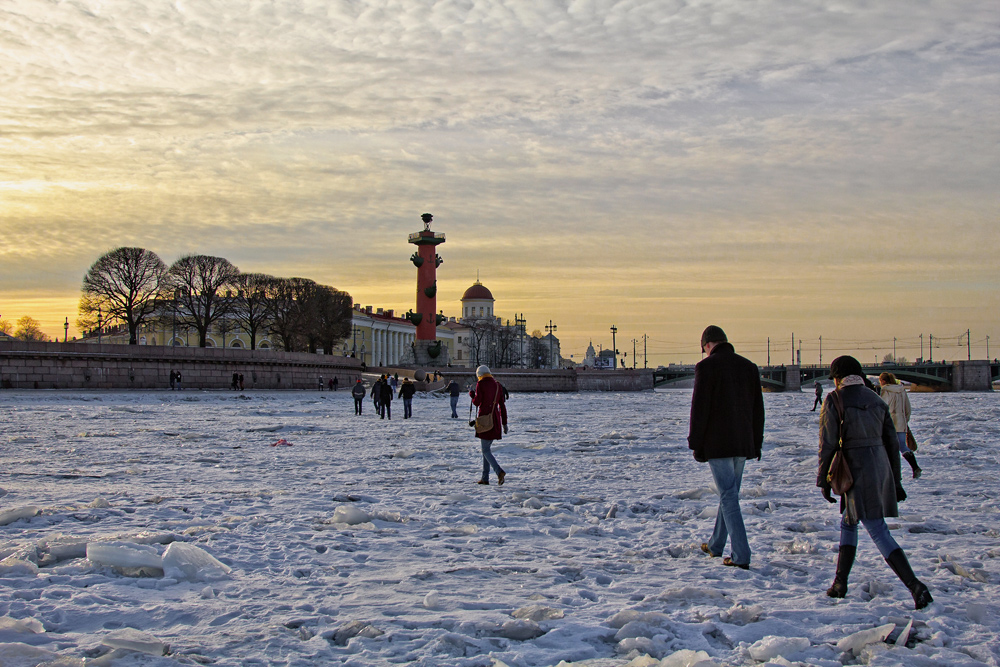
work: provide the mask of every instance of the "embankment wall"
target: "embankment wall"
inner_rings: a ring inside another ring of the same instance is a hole
[[[320,376],[326,382],[336,377],[341,388],[351,386],[360,375],[360,362],[356,359],[327,355],[227,348],[203,348],[152,346],[129,346],[112,344],[0,342],[0,389],[134,389],[169,388],[170,370],[181,371],[183,389],[229,389],[233,373],[243,373],[245,389],[317,389]]]

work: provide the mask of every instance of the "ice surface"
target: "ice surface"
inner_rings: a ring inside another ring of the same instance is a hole
[[[912,394],[922,479],[904,481],[909,497],[891,528],[918,576],[931,587],[936,604],[914,613],[910,597],[863,531],[847,597],[836,601],[824,596],[836,568],[839,514],[815,489],[816,415],[810,394],[768,394],[764,459],[746,464],[742,505],[753,555],[751,571],[734,571],[699,550],[711,532],[718,502],[707,466],[693,461],[685,442],[690,390],[637,394],[511,395],[512,433],[492,447],[507,476],[505,486],[479,486],[481,454],[467,426],[451,418],[447,398],[422,400],[409,421],[356,417],[347,393],[254,392],[249,402],[223,392],[4,392],[0,423],[23,438],[16,448],[0,448],[4,491],[0,512],[31,506],[41,511],[0,528],[0,608],[0,641],[63,665],[215,665],[398,665],[548,667],[559,664],[592,667],[760,666],[748,649],[807,647],[770,660],[771,665],[838,667],[842,662],[877,666],[1000,665],[1000,546],[1000,503],[993,489],[1000,474],[1000,394]],[[169,658],[101,645],[105,637],[127,627],[151,636],[146,647],[170,646]],[[892,624],[887,640],[855,636]],[[295,447],[267,447],[282,436]],[[846,655],[836,645],[851,636]],[[168,573],[168,552],[179,557]]]

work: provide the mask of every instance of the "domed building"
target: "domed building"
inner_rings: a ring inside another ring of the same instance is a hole
[[[462,319],[468,320],[483,319],[488,319],[492,320],[494,317],[494,304],[495,300],[491,292],[478,280],[465,291],[461,299],[462,303]]]

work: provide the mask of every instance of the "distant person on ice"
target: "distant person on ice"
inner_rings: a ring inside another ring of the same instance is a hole
[[[723,565],[749,569],[751,553],[739,503],[739,495],[746,458],[761,458],[765,417],[759,370],[754,363],[737,354],[721,328],[713,325],[706,328],[701,337],[701,348],[708,356],[696,365],[688,442],[695,459],[709,464],[720,498],[713,534],[708,542],[701,545],[702,550],[714,557],[722,556],[727,540],[731,540],[731,555],[723,559]]]
[[[390,383],[388,376],[383,379],[380,389],[380,418],[387,418],[391,421],[391,403],[393,399],[394,392]]]
[[[480,439],[483,463],[482,474],[479,484],[489,485],[489,472],[491,467],[496,472],[498,485],[503,485],[505,480],[505,471],[500,467],[491,451],[492,442],[502,439],[501,430],[503,434],[508,433],[507,414],[503,391],[500,385],[492,376],[489,367],[482,365],[476,369],[477,383],[475,388],[469,392],[473,405],[478,406],[478,418],[487,415],[492,415],[492,428],[481,432],[477,428],[476,437]]]
[[[367,392],[361,379],[359,378],[351,391],[353,397],[355,402],[355,415],[362,415],[363,402],[366,396]]]
[[[907,497],[901,483],[898,439],[889,408],[868,385],[860,361],[850,356],[842,356],[832,361],[830,373],[837,389],[829,394],[822,408],[820,420],[820,448],[817,484],[828,502],[835,503],[827,476],[835,453],[840,447],[849,466],[854,485],[841,497],[840,508],[842,514],[840,544],[835,578],[826,595],[842,599],[847,593],[848,578],[856,555],[859,522],[863,524],[888,565],[910,591],[916,609],[922,609],[933,601],[929,590],[914,574],[903,551],[890,534],[885,518],[898,516],[898,503]]]
[[[377,414],[381,415],[381,389],[384,376],[380,376],[372,386],[370,394],[373,401],[374,409]]]
[[[894,424],[900,453],[907,462],[911,468],[913,480],[918,478],[922,475],[922,470],[917,463],[915,455],[910,449],[907,443],[907,431],[911,413],[911,405],[905,388],[898,381],[894,374],[887,372],[882,372],[879,377],[879,383],[881,387],[880,396],[887,404]]]
[[[822,404],[823,389],[819,381],[814,383],[815,391],[815,397],[814,404],[811,411],[815,411],[817,407]]]
[[[404,377],[397,396],[403,400],[404,410],[404,419],[412,418],[412,400],[416,390],[415,384],[407,377]]]
[[[461,392],[461,388],[455,380],[452,380],[447,389],[449,393],[451,410],[452,412],[451,418],[458,418],[457,409],[458,402]]]

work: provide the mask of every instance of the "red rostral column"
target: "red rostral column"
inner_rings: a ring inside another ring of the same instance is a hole
[[[436,247],[445,242],[445,234],[430,231],[430,224],[434,216],[426,213],[421,216],[424,226],[424,230],[409,234],[409,243],[417,245],[417,251],[411,256],[411,260],[418,269],[416,303],[416,311],[406,315],[416,326],[416,341],[417,359],[418,363],[425,363],[429,360],[420,358],[422,353],[431,348],[436,340],[436,328],[438,321],[436,302],[436,269],[443,261],[436,252]],[[440,355],[440,347],[437,354],[431,352],[430,357],[436,360]]]

